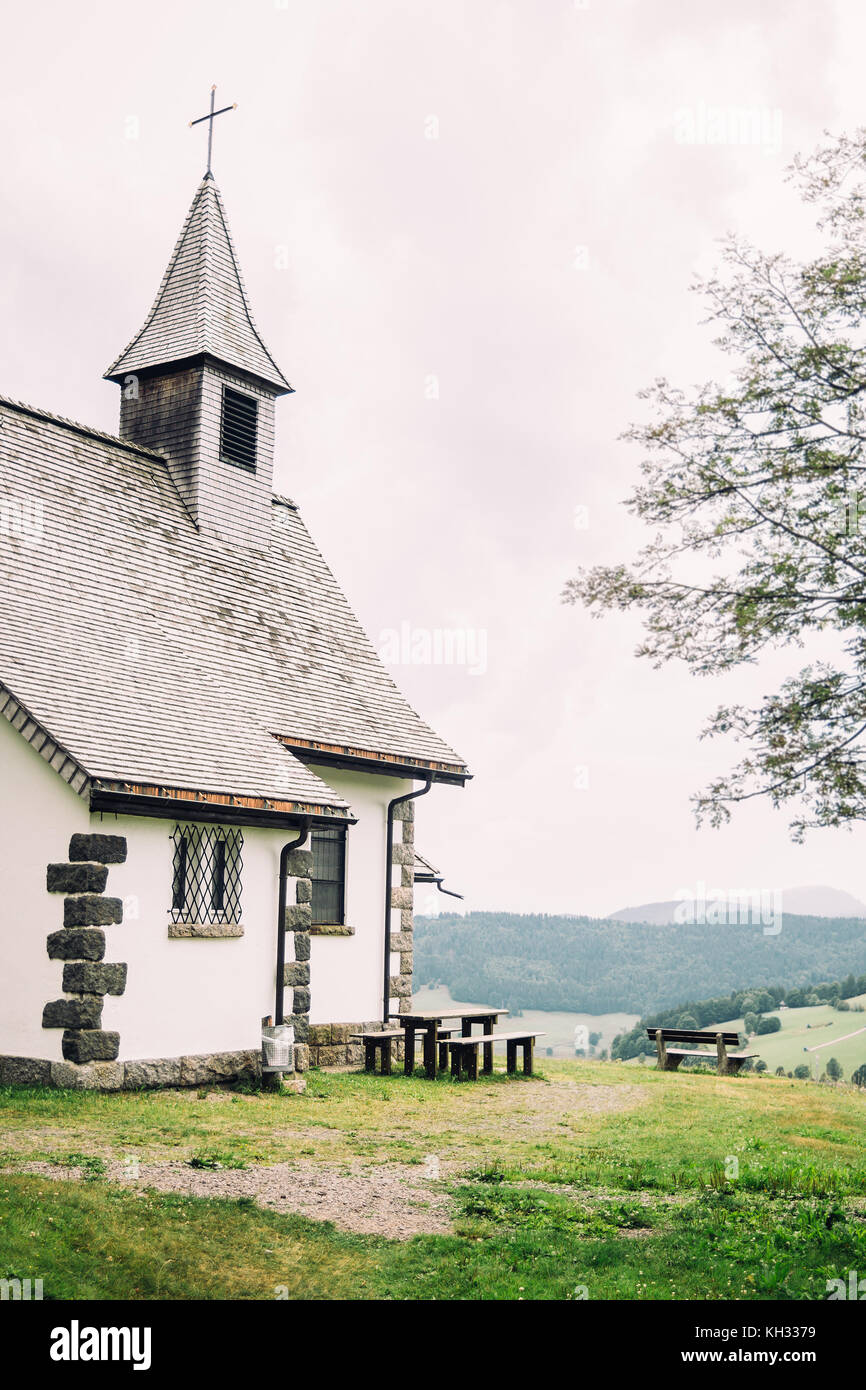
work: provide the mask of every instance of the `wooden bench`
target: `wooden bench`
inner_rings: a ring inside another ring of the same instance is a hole
[[[368,1032],[349,1035],[352,1041],[359,1041],[363,1043],[365,1051],[365,1072],[374,1072],[377,1052],[381,1054],[381,1074],[390,1076],[392,1067],[392,1046],[395,1040],[405,1039],[405,1033],[399,1029]]]
[[[726,1049],[739,1046],[739,1035],[734,1031],[705,1031],[647,1027],[647,1036],[656,1043],[658,1058],[658,1069],[676,1071],[684,1057],[697,1057],[706,1062],[716,1062],[718,1074],[737,1074],[745,1061],[757,1054],[741,1052],[730,1053]],[[667,1047],[668,1042],[703,1043],[716,1045],[716,1054],[696,1049]]]
[[[485,1045],[483,1074],[490,1074],[493,1069],[493,1044],[500,1042],[506,1042],[507,1072],[514,1073],[516,1069],[516,1057],[518,1045],[523,1049],[523,1073],[531,1076],[533,1068],[534,1039],[545,1034],[541,1032],[510,1032],[497,1034],[483,1033],[473,1036],[464,1036],[451,1040],[446,1045],[451,1054],[451,1076],[459,1080],[464,1070],[469,1079],[476,1079],[478,1074],[478,1046]]]

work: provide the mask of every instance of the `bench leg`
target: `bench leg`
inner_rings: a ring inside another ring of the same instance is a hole
[[[424,1045],[423,1049],[425,1070],[428,1079],[435,1080],[436,1074],[436,1066],[437,1026],[433,1025],[424,1032]]]
[[[478,1046],[473,1046],[461,1050],[466,1052],[466,1066],[467,1074],[470,1080],[476,1080],[478,1073]]]
[[[656,1030],[655,1038],[657,1049],[657,1069],[663,1070],[667,1070],[667,1052],[661,1030]]]
[[[725,1044],[721,1034],[717,1034],[717,1071],[719,1075],[724,1075],[728,1073],[729,1067]]]
[[[523,1051],[523,1066],[524,1074],[529,1075],[533,1075],[534,1039],[529,1039],[521,1044]]]
[[[507,1056],[507,1074],[513,1074],[516,1070],[516,1063],[517,1043],[511,1039],[506,1042]]]
[[[461,1064],[461,1049],[457,1047],[451,1048],[451,1075],[453,1079],[460,1080]]]
[[[404,1075],[412,1075],[414,1071],[415,1061],[415,1028],[406,1024],[405,1032]]]
[[[438,1063],[440,1072],[446,1070],[448,1065],[448,1044],[444,1041],[438,1042],[439,1058]]]
[[[364,1071],[376,1071],[376,1044],[369,1042],[364,1044]]]
[[[381,1071],[383,1075],[390,1075],[392,1067],[392,1040],[389,1038],[384,1040],[381,1051],[382,1052]]]
[[[493,1071],[493,1051],[494,1045],[486,1042],[483,1046],[484,1051],[483,1070],[485,1074],[491,1074]],[[494,1018],[488,1018],[483,1020],[483,1033],[488,1034],[493,1032]]]

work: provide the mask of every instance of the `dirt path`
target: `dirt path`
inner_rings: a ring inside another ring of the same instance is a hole
[[[183,1161],[134,1164],[111,1162],[106,1165],[106,1178],[129,1187],[179,1193],[197,1197],[250,1198],[265,1209],[302,1215],[320,1221],[331,1221],[342,1230],[363,1234],[378,1234],[401,1240],[423,1233],[439,1233],[451,1231],[452,1200],[438,1180],[431,1179],[423,1166],[394,1164],[374,1165],[353,1164],[338,1168],[309,1160],[240,1169],[195,1169]],[[54,1179],[79,1180],[83,1169],[44,1162],[29,1162],[16,1167],[14,1171],[36,1173]]]

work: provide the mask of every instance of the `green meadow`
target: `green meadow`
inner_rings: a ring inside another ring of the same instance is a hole
[[[101,1094],[4,1088],[0,1093],[0,1277],[42,1277],[46,1298],[193,1299],[823,1299],[829,1280],[866,1267],[866,1096],[858,1090],[754,1075],[723,1079],[709,1073],[663,1073],[619,1064],[541,1059],[535,1077],[506,1078],[501,1071],[476,1083],[312,1071],[303,1096],[245,1090]],[[394,1173],[415,1175],[411,1209],[423,1216],[424,1202],[447,1203],[446,1227],[404,1239],[351,1231],[312,1215],[263,1210],[249,1195],[198,1195],[109,1180],[107,1165],[134,1158],[147,1165],[173,1159],[184,1170],[250,1180],[280,1162],[289,1176],[313,1165],[322,1187]],[[71,1164],[78,1176],[61,1180],[57,1166]]]
[[[751,1036],[747,1049],[765,1061],[769,1070],[773,1071],[780,1066],[792,1071],[798,1065],[807,1064],[821,1076],[830,1057],[835,1057],[843,1067],[845,1077],[849,1079],[853,1071],[866,1063],[866,1013],[852,1009],[840,1012],[827,1005],[792,1009],[778,1009],[767,1015],[779,1017],[782,1027],[779,1033]],[[743,1018],[722,1021],[716,1026],[743,1031]],[[866,1006],[866,996],[860,996],[848,1002]]]

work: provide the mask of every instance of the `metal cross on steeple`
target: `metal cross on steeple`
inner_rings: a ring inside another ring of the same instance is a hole
[[[211,163],[212,159],[213,121],[216,116],[237,108],[237,103],[215,110],[215,100],[216,84],[211,87],[210,102],[210,112],[206,115],[190,122],[190,127],[205,121],[209,122],[208,137],[208,153],[206,177],[212,177]]]

